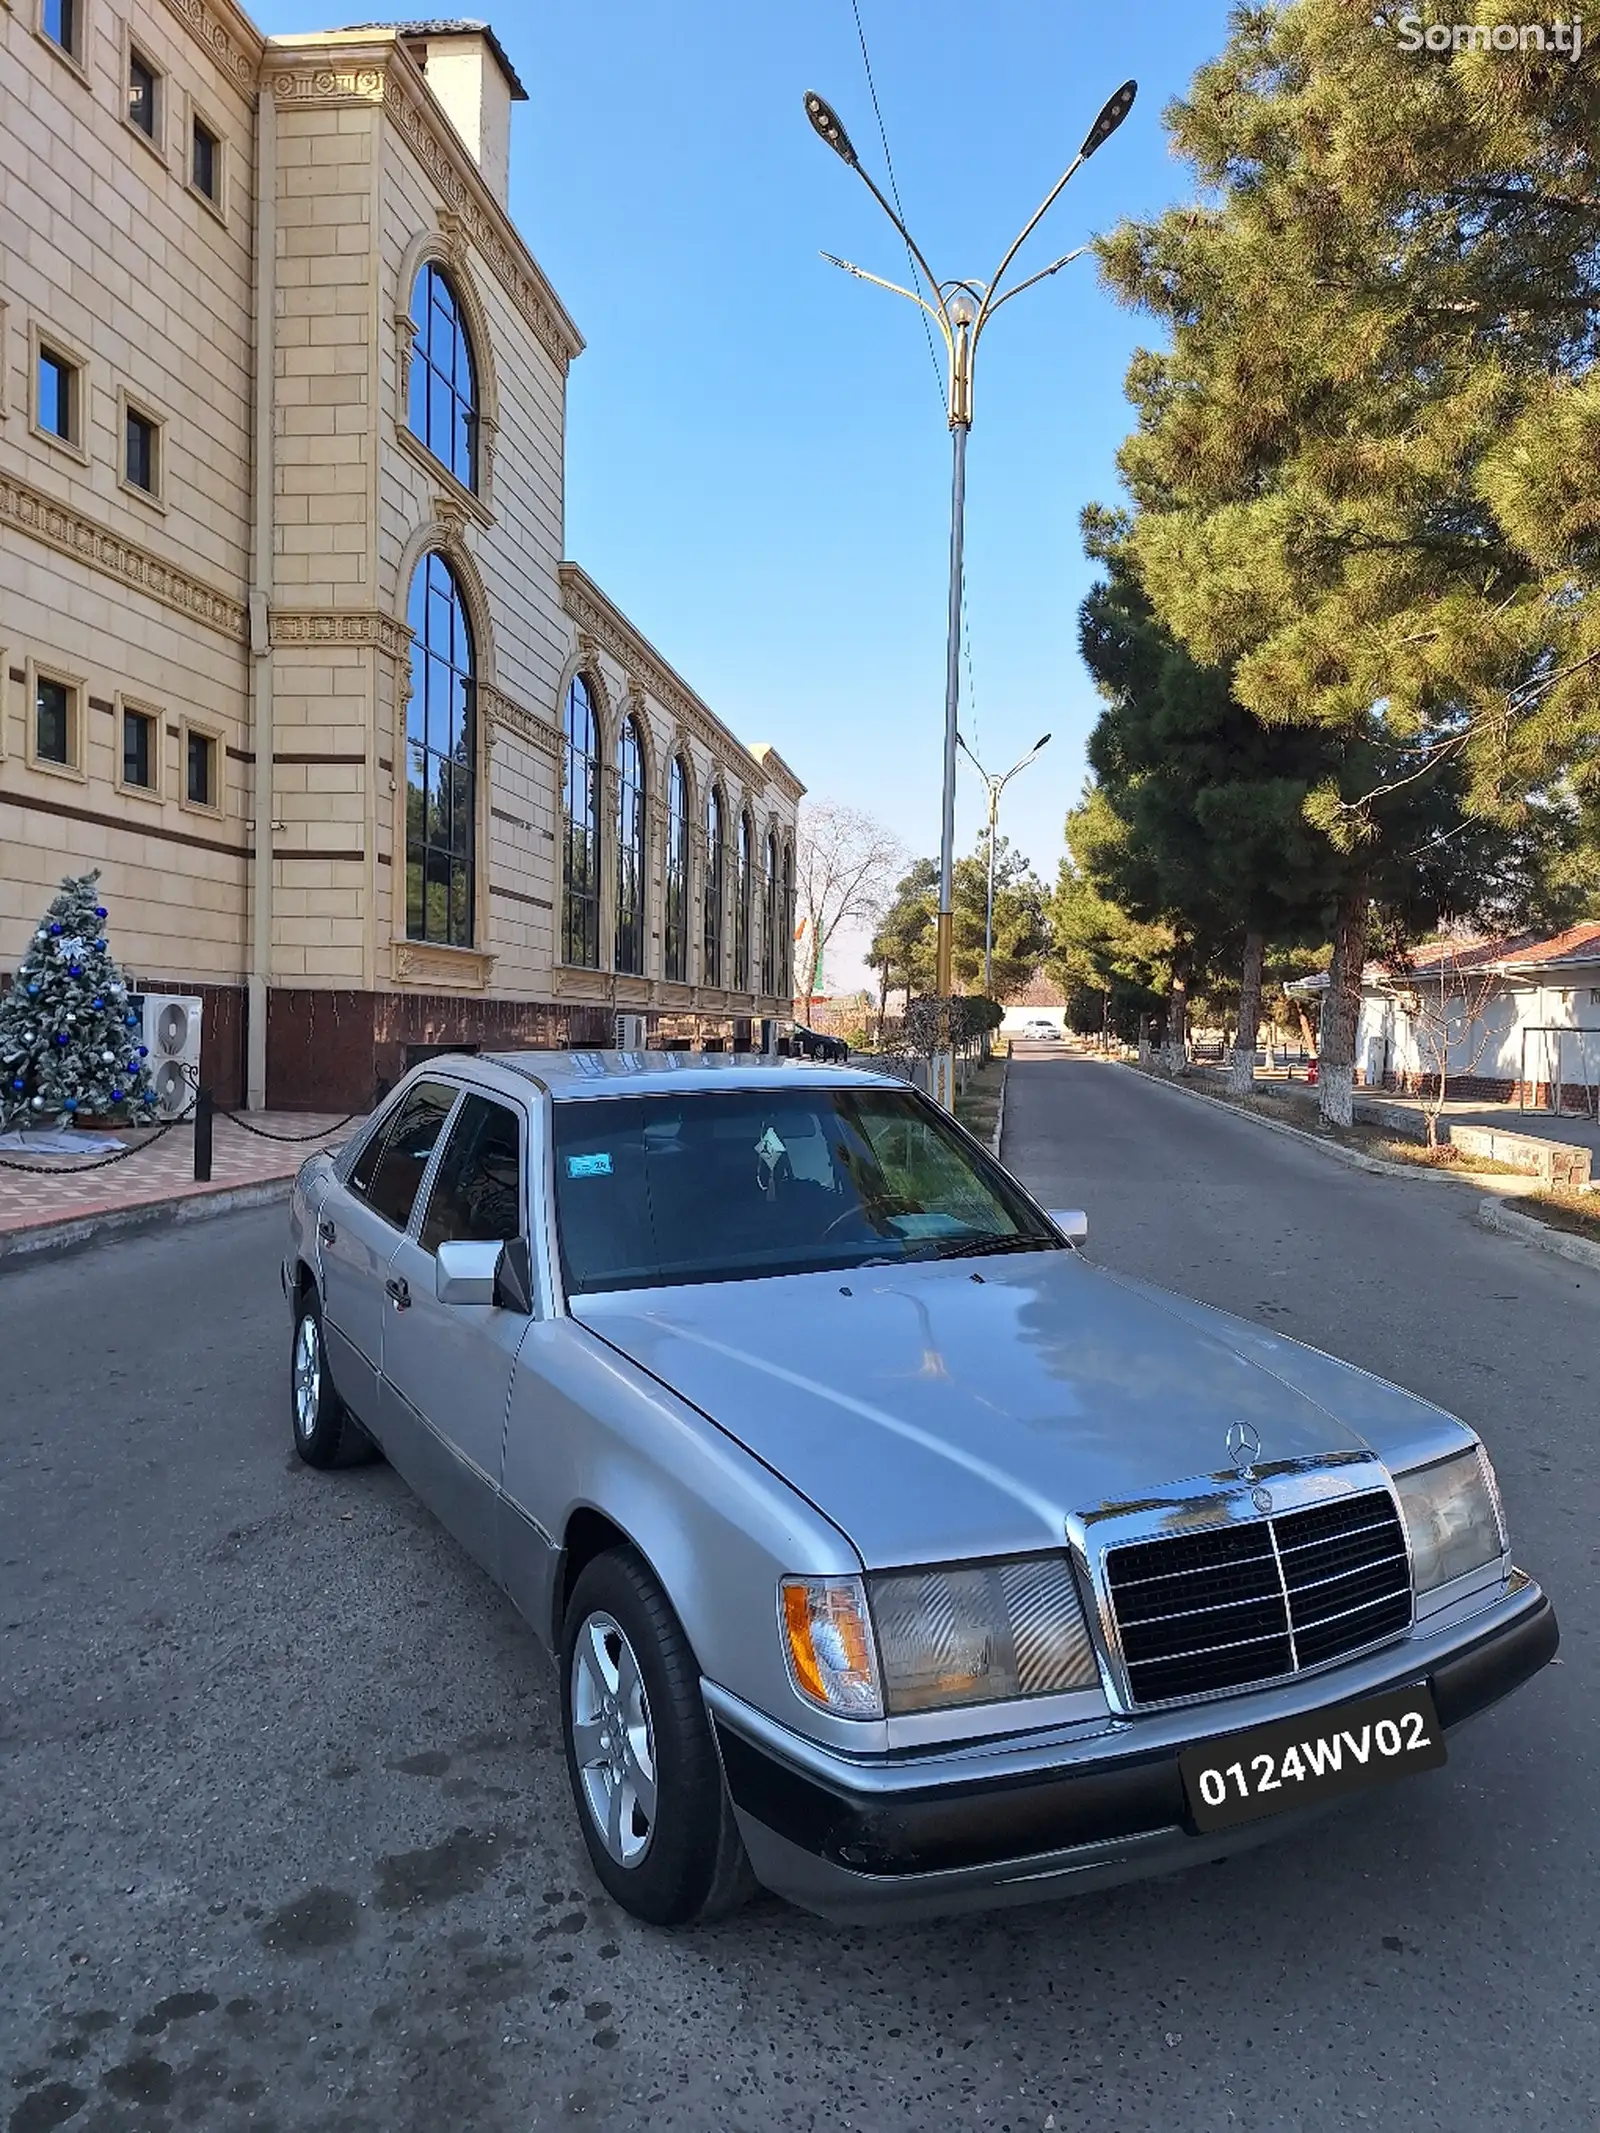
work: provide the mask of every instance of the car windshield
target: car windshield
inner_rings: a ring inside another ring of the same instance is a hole
[[[554,1106],[555,1183],[561,1256],[567,1289],[572,1294],[1061,1248],[1060,1237],[1016,1185],[925,1099],[907,1089],[845,1088],[720,1092],[561,1101]]]

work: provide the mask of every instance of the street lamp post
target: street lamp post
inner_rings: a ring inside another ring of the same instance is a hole
[[[984,782],[988,798],[987,842],[987,885],[984,954],[984,996],[993,999],[992,970],[993,924],[996,852],[1000,798],[1007,784],[1034,761],[1052,737],[1049,733],[1044,734],[1025,755],[1004,774],[998,775],[986,772],[977,756],[958,731],[957,742]]]
[[[803,98],[807,117],[816,133],[859,176],[896,229],[929,287],[933,301],[826,252],[823,256],[844,271],[914,301],[939,327],[949,359],[948,418],[953,450],[951,525],[939,895],[936,947],[937,988],[942,1007],[941,1047],[934,1063],[934,1096],[949,1109],[954,1105],[954,1071],[949,1004],[953,988],[953,882],[966,447],[973,416],[973,372],[978,341],[992,316],[1015,296],[1045,280],[1090,249],[1082,245],[1000,294],[1001,283],[1021,248],[1082,164],[1118,129],[1132,108],[1138,86],[1130,79],[1104,105],[1071,164],[1008,249],[990,280],[939,281],[892,205],[863,166],[838,116],[820,96],[808,90]]]

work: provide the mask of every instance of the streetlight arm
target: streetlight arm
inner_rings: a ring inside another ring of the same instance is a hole
[[[1045,268],[1009,290],[989,307],[990,317],[1014,297],[1054,274],[1092,249],[1092,245],[1083,245],[1074,249]]]
[[[819,255],[830,263],[853,276],[901,295],[915,303],[936,322],[948,345],[950,337],[943,314],[914,291],[875,275],[848,261],[823,251]]]
[[[913,259],[938,299],[937,315],[949,339],[949,328],[945,310],[945,300],[937,279],[895,209],[860,162],[855,160],[851,165],[873,196],[904,241]]]
[[[1084,153],[1080,152],[1007,251],[990,282],[989,291],[975,323],[975,336],[1002,300],[996,294],[1003,277],[1017,254],[1085,160]]]

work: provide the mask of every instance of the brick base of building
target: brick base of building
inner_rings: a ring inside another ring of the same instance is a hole
[[[1543,1081],[1528,1082],[1485,1076],[1451,1076],[1447,1083],[1447,1098],[1452,1101],[1516,1104],[1531,1109],[1548,1111],[1553,1107],[1555,1092],[1553,1085]],[[1381,1087],[1403,1094],[1434,1093],[1438,1082],[1410,1073],[1384,1075],[1381,1083],[1370,1083],[1358,1072],[1358,1085]],[[1589,1115],[1588,1101],[1575,1095],[1572,1084],[1563,1088],[1563,1111],[1576,1115]]]

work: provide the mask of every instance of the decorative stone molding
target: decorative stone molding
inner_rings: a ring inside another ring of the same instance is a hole
[[[468,513],[461,499],[455,494],[441,490],[436,492],[432,500],[433,519],[445,547],[451,551],[458,551],[463,547],[468,519]]]
[[[388,113],[456,217],[463,240],[469,239],[490,265],[542,345],[564,373],[584,341],[523,245],[515,227],[493,199],[464,147],[448,130],[435,124],[420,95],[401,75],[409,61],[393,59],[382,77],[382,99]]]
[[[775,748],[769,742],[755,745],[751,753],[771,782],[790,800],[796,802],[804,795],[806,788]]]
[[[179,19],[241,91],[248,94],[254,90],[261,47],[259,36],[254,50],[244,50],[235,29],[202,0],[165,0],[169,11]],[[254,28],[229,8],[231,24],[247,30]]]
[[[612,656],[630,677],[630,688],[644,687],[682,726],[697,737],[724,769],[742,782],[759,781],[763,773],[754,756],[744,749],[709,709],[667,665],[575,563],[562,562],[558,567],[564,607],[579,627],[580,666],[584,664],[583,647],[598,645]]]
[[[373,648],[395,659],[408,659],[412,633],[407,625],[377,610],[351,610],[324,612],[272,610],[271,639],[274,648],[308,645]]]
[[[450,209],[439,209],[437,224],[447,261],[458,270],[465,266],[468,248],[467,227],[461,215]]]
[[[50,497],[16,477],[0,474],[0,527],[37,538],[53,548],[153,598],[165,606],[242,643],[248,638],[248,608],[243,598],[235,598],[181,570],[149,550]]]
[[[398,941],[393,944],[391,971],[396,982],[436,989],[482,991],[487,988],[496,958],[492,953],[416,941]]]
[[[478,703],[486,724],[491,727],[502,727],[530,745],[559,761],[562,741],[558,731],[497,689],[480,683],[477,690]]]
[[[272,76],[270,85],[274,100],[280,103],[384,104],[385,73],[383,67],[370,64],[333,68],[304,68],[280,71]]]

